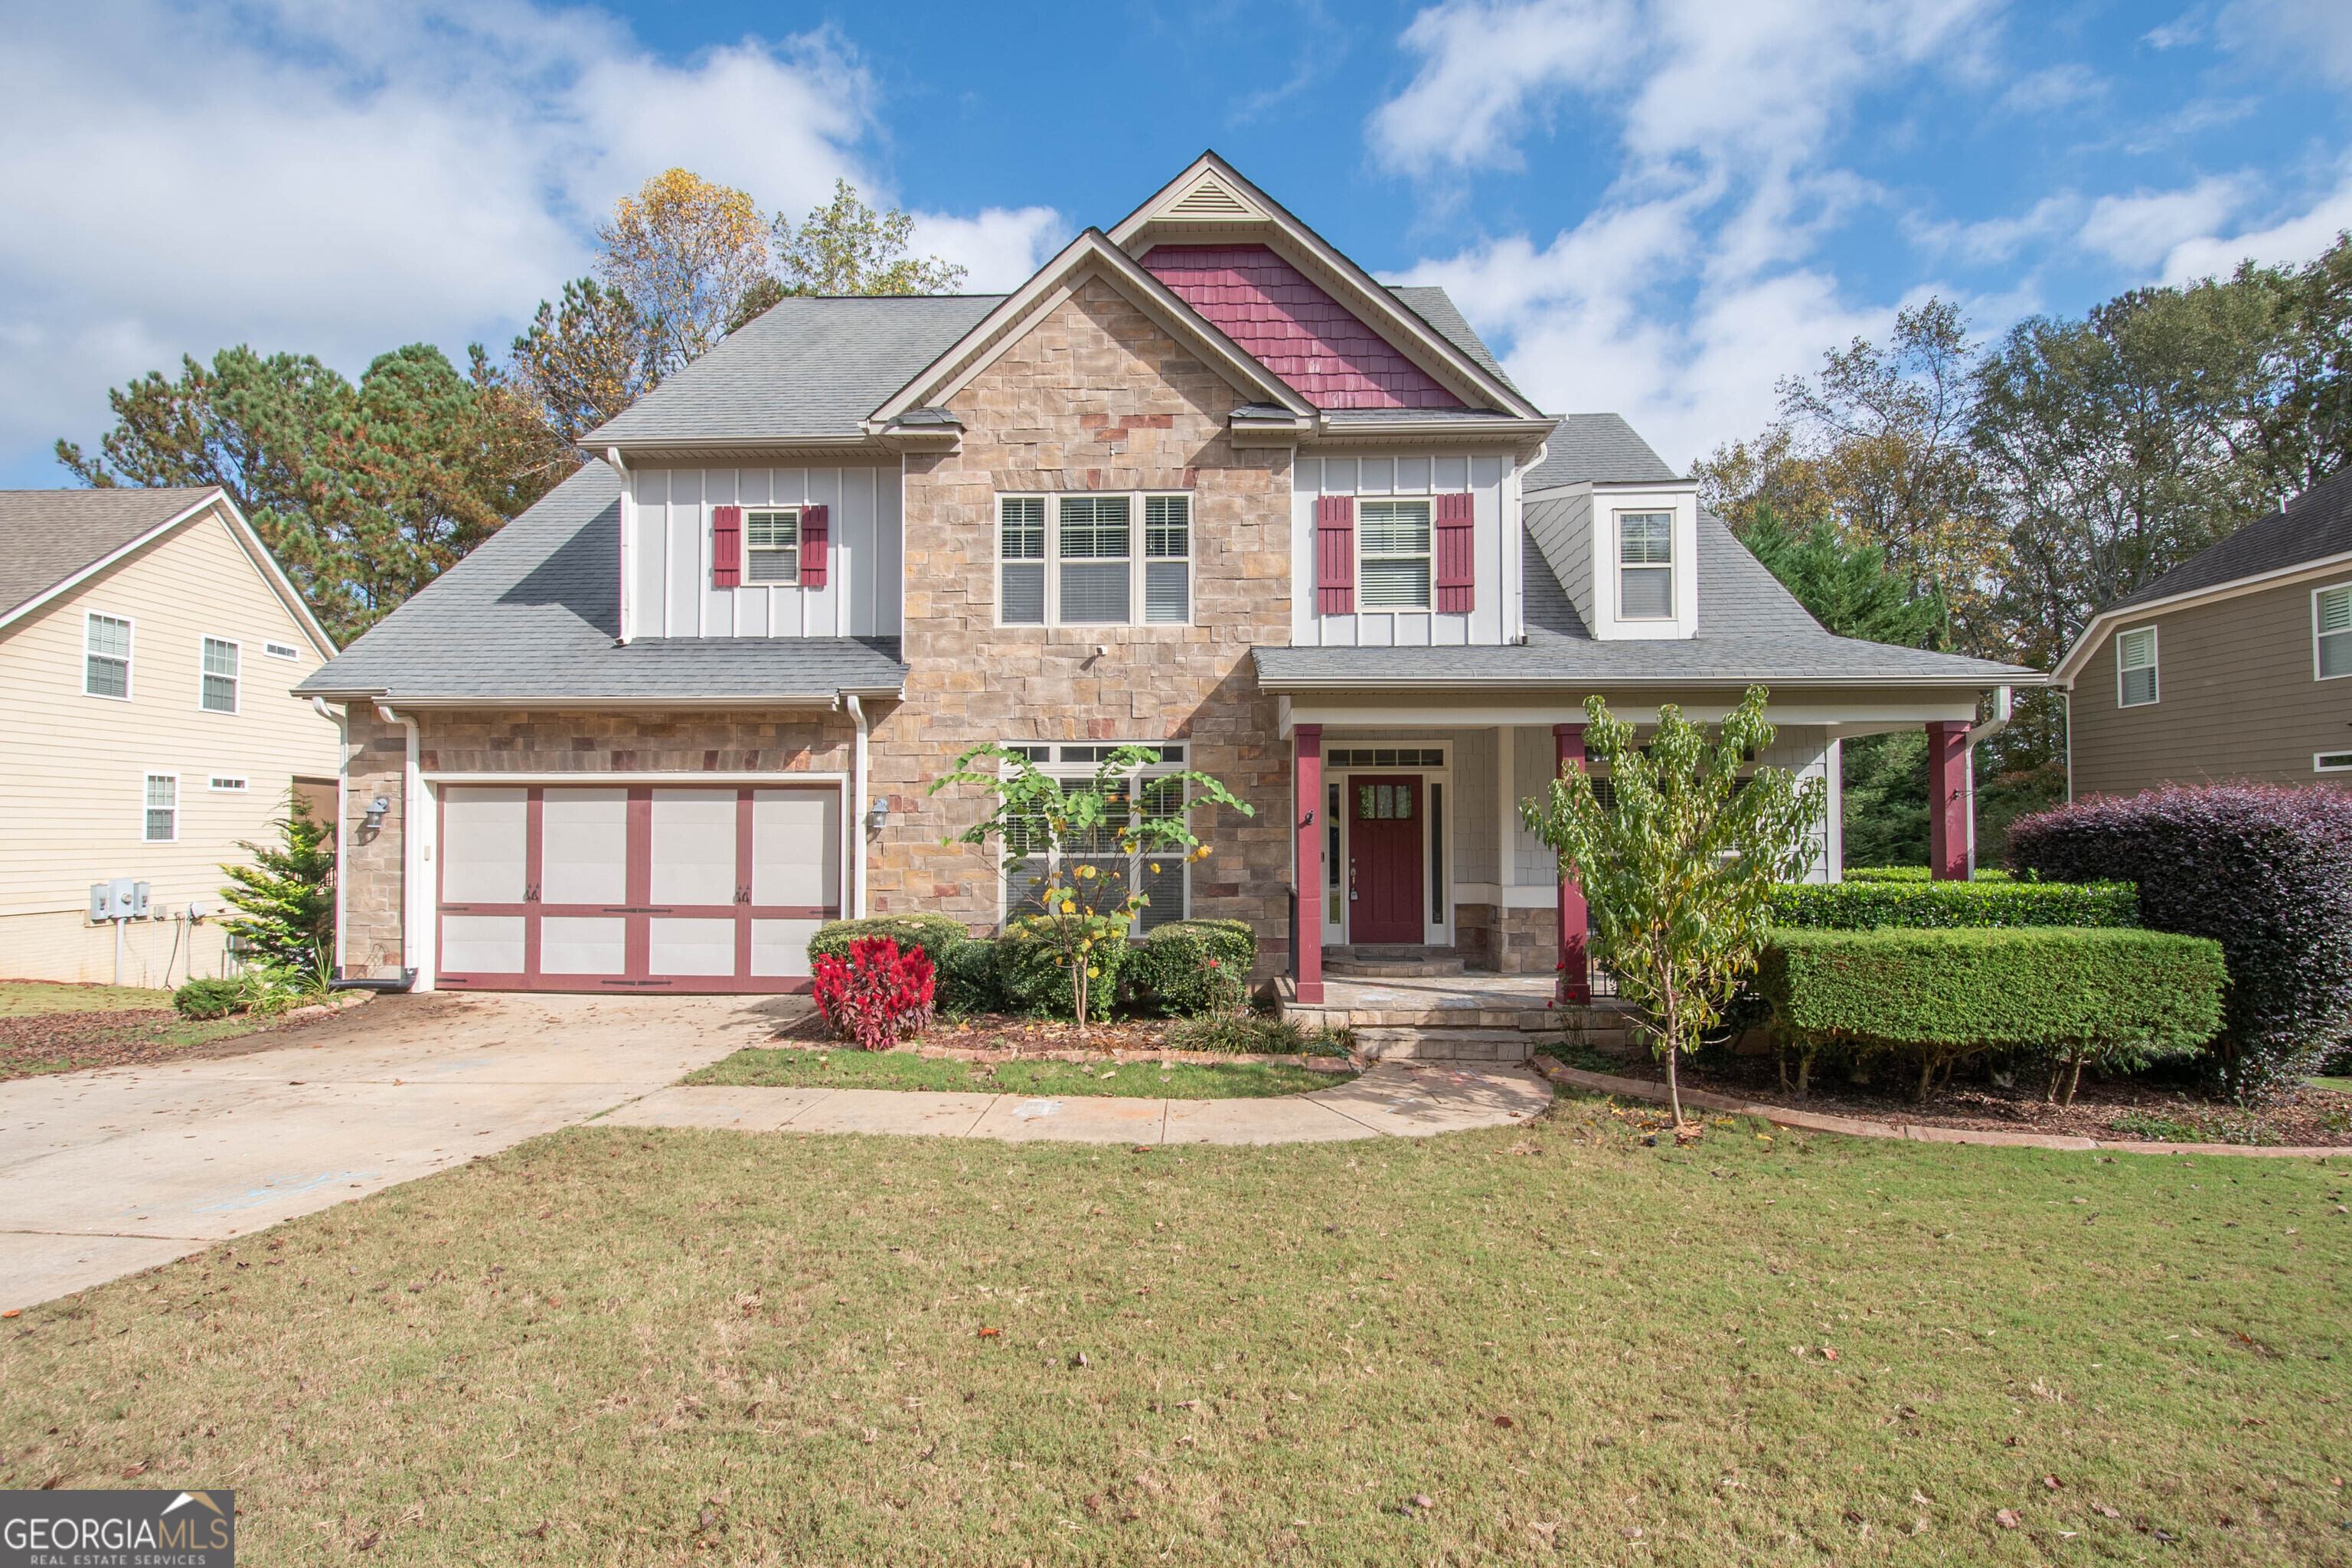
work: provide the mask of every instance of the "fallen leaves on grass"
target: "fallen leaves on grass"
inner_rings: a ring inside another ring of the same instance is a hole
[[[2021,1518],[2014,1510],[2005,1508],[1997,1510],[1994,1516],[1995,1521],[2001,1529],[2013,1530],[2020,1528],[2022,1522]]]

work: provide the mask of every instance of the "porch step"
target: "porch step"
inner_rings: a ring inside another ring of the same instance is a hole
[[[1638,1051],[1630,1014],[1618,1009],[1596,1007],[1520,1013],[1507,1026],[1502,1016],[1458,1009],[1413,1016],[1382,1014],[1378,1021],[1350,1025],[1356,1050],[1373,1060],[1466,1060],[1519,1062],[1538,1052],[1570,1042],[1614,1056],[1633,1057]]]
[[[1323,967],[1326,975],[1342,978],[1428,978],[1461,975],[1465,973],[1465,960],[1455,950],[1402,944],[1359,944],[1325,951]]]

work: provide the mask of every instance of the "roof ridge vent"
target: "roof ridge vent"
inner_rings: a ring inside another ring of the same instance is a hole
[[[1153,216],[1160,218],[1218,221],[1261,219],[1265,216],[1210,172],[1205,172],[1193,184]]]

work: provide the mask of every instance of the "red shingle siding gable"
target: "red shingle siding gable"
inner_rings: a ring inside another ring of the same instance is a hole
[[[1140,265],[1319,409],[1457,408],[1465,405],[1357,317],[1268,247],[1261,246],[1160,246],[1146,254]]]

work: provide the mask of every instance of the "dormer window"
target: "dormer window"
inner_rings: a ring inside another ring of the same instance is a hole
[[[1432,537],[1431,503],[1426,500],[1359,500],[1357,531],[1360,547],[1359,601],[1363,609],[1429,610],[1432,601]]]
[[[747,511],[745,521],[746,584],[793,584],[799,581],[800,512],[797,509]]]
[[[1673,619],[1675,615],[1673,572],[1673,513],[1666,511],[1630,511],[1617,513],[1619,557],[1619,616],[1630,620]]]

